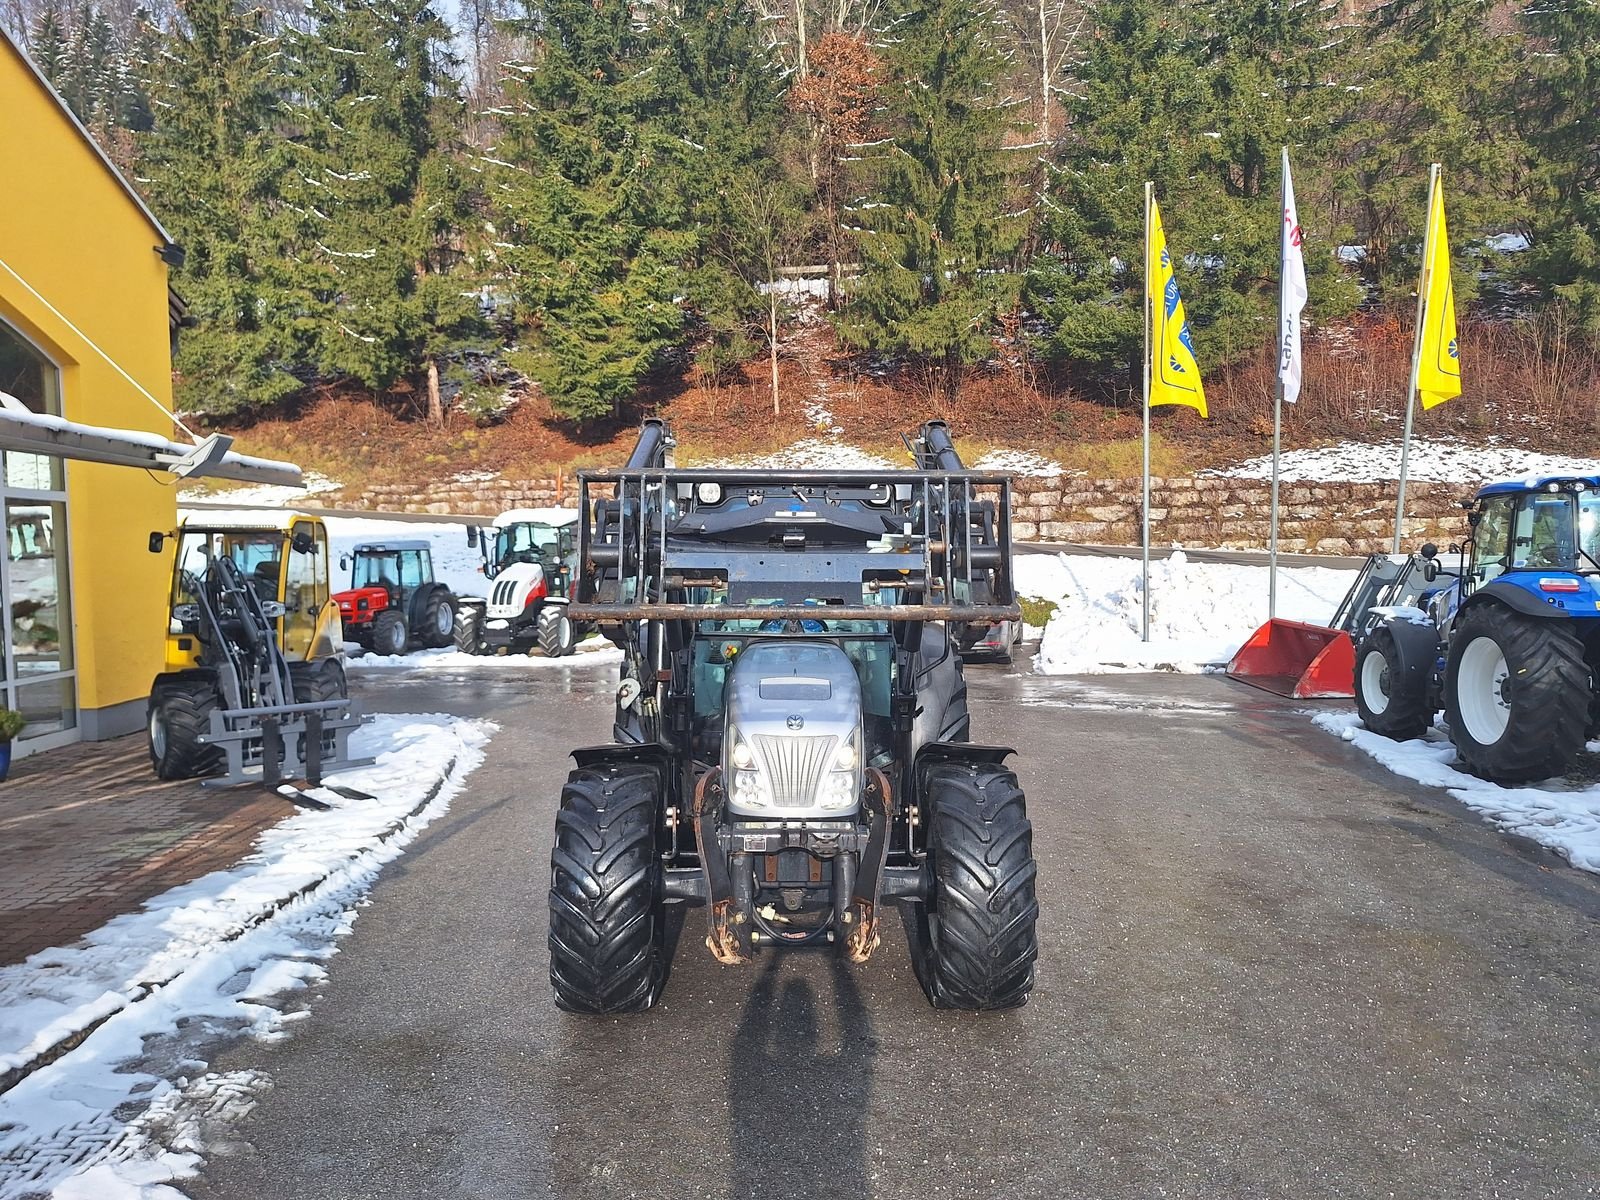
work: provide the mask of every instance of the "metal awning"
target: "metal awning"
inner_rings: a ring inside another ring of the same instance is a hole
[[[224,434],[212,434],[194,444],[175,442],[147,432],[86,425],[30,411],[14,398],[0,391],[0,450],[52,455],[68,459],[165,471],[183,478],[214,478],[245,482],[304,487],[302,472],[297,464],[242,455],[231,451],[232,438]]]

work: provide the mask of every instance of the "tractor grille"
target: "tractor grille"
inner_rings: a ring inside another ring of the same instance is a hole
[[[496,584],[493,589],[491,597],[491,603],[498,607],[504,607],[512,604],[520,585],[523,581],[516,579],[508,579]]]
[[[755,735],[754,740],[759,754],[769,773],[774,806],[808,808],[815,806],[823,775],[832,761],[838,738],[832,735],[809,736]]]

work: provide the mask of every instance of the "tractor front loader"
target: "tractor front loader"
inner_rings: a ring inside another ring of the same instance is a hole
[[[257,525],[186,525],[177,532],[165,670],[153,681],[147,712],[148,749],[155,772],[164,780],[207,776],[208,786],[256,782],[272,786],[297,778],[319,786],[324,775],[371,762],[350,756],[347,738],[365,719],[346,689],[338,609],[329,596],[327,536],[319,520],[294,514],[280,522]],[[152,533],[149,549],[160,553],[169,535]]]
[[[865,963],[877,948],[890,904],[910,906],[916,974],[932,1004],[963,1009],[1005,1009],[1026,1002],[1037,955],[1034,859],[1024,793],[1005,761],[1012,750],[971,743],[967,691],[951,627],[1016,621],[1009,539],[1010,476],[949,470],[791,472],[667,468],[665,424],[649,421],[625,469],[580,472],[580,561],[585,565],[572,617],[597,622],[626,652],[610,743],[581,749],[561,796],[552,855],[549,938],[551,982],[558,1007],[585,1014],[635,1013],[654,1003],[666,975],[665,905],[682,902],[706,909],[705,945],[718,962],[742,965],[761,953],[810,945]],[[983,511],[995,516],[993,542],[972,536]]]

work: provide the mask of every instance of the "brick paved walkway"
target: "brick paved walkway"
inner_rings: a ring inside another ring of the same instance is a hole
[[[15,963],[40,950],[69,943],[117,915],[134,910],[153,895],[239,861],[261,831],[296,811],[288,801],[253,789],[207,789],[194,782],[166,783],[156,780],[147,756],[143,734],[103,742],[80,744],[30,757],[14,764],[9,779],[0,785],[0,965]]]

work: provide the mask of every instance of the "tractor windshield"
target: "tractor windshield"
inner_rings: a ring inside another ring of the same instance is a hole
[[[560,556],[561,529],[554,526],[529,522],[522,522],[501,528],[496,534],[493,563],[496,570],[512,561],[541,562]]]
[[[1586,491],[1579,493],[1537,493],[1524,498],[1517,509],[1512,531],[1510,569],[1582,571],[1600,570],[1600,495]]]
[[[276,599],[282,559],[286,548],[286,536],[276,529],[259,531],[184,529],[177,554],[173,597],[174,603],[193,602],[192,584],[206,575],[209,560],[214,556],[225,555],[232,558],[246,578],[252,580],[263,599]]]

